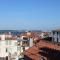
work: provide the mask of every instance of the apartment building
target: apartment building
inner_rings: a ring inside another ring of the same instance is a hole
[[[16,36],[15,38],[11,36],[13,35],[5,34],[1,34],[0,37],[0,58],[3,58],[9,60],[13,59],[17,60],[18,56],[17,58],[17,41]]]
[[[60,43],[60,29],[56,29],[58,30],[53,30],[52,33],[52,41],[55,42]]]

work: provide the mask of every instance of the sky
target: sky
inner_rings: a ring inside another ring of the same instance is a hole
[[[8,29],[13,30],[11,29],[15,30],[30,29],[34,30],[34,29],[38,30],[36,29],[41,30],[39,29],[44,30],[50,30],[58,28],[60,28],[60,0],[0,0],[0,29],[3,30],[1,29],[6,30],[10,30]]]

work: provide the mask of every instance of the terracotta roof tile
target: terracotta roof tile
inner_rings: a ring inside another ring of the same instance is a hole
[[[45,47],[49,49],[59,50],[60,52],[60,46],[59,46],[56,44],[55,44],[41,40],[40,41],[40,42],[36,44],[36,45],[24,52],[24,56],[25,55],[35,60],[40,60],[41,59],[41,55],[39,53],[40,50],[38,50],[44,47]],[[46,57],[46,59],[47,59],[47,58]]]

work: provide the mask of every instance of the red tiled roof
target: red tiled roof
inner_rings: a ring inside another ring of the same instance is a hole
[[[29,57],[34,60],[40,60],[41,58],[40,54],[37,52],[41,51],[39,49],[43,47],[46,47],[50,49],[59,50],[60,52],[60,46],[56,45],[58,44],[52,44],[54,43],[47,42],[43,40],[40,40],[39,44],[38,42],[37,44],[26,51],[24,51],[24,55],[25,55]],[[47,59],[46,57],[45,59]]]

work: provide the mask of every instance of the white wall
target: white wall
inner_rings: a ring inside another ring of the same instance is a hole
[[[33,45],[33,39],[31,37],[29,43],[30,47],[34,46]]]
[[[16,45],[17,41],[18,40],[11,40],[11,45],[6,45],[6,40],[0,40],[0,57],[5,57],[8,53],[9,55],[9,52],[12,54],[16,52],[17,52],[17,43]],[[7,49],[8,52],[6,52],[6,47]]]

